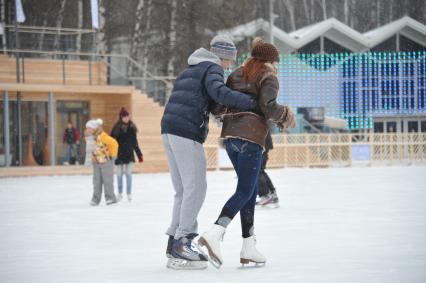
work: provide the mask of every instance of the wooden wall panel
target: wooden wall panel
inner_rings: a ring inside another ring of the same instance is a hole
[[[85,60],[70,60],[36,59],[25,59],[20,61],[21,76],[21,80],[25,79],[25,83],[42,84],[60,84],[83,85],[107,85],[107,65],[101,61],[92,61],[89,65],[89,61]],[[0,57],[0,83],[12,83],[16,82],[16,58],[2,55]],[[91,68],[91,81],[90,83],[89,69]]]

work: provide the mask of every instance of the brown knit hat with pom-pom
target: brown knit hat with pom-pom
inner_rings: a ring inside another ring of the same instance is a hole
[[[258,37],[253,40],[252,47],[251,56],[256,59],[262,60],[270,62],[278,62],[280,61],[278,49],[273,45],[264,41],[264,40],[259,37]]]

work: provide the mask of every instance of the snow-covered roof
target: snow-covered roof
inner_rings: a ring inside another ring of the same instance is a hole
[[[426,25],[423,24],[407,16],[375,29],[367,32],[363,34],[370,42],[371,47],[375,46],[396,34],[398,32],[403,35],[417,43],[421,45],[426,46]]]
[[[367,32],[363,34],[334,18],[330,18],[320,22],[300,29],[290,33],[288,33],[279,28],[274,26],[272,30],[274,40],[287,47],[286,49],[298,49],[321,36],[323,36],[352,51],[357,52],[367,50],[377,45],[398,33],[403,35],[421,45],[426,46],[426,26],[423,24],[409,17],[404,17],[400,19],[373,30]],[[269,22],[261,18],[230,29],[218,31],[222,33],[230,34],[237,43],[248,37],[254,37],[260,32],[269,33]]]

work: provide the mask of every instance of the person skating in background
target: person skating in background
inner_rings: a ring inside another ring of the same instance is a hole
[[[79,165],[78,164],[78,160],[79,156],[78,151],[78,146],[80,143],[80,135],[78,131],[73,125],[71,121],[69,121],[65,130],[64,131],[63,138],[63,142],[66,146],[66,154],[65,158],[64,165],[75,164]]]
[[[290,107],[278,104],[276,100],[279,88],[279,82],[277,76],[276,65],[279,61],[279,54],[276,47],[258,38],[254,40],[250,58],[240,67],[230,74],[226,85],[232,89],[247,93],[258,100],[258,107],[253,111],[245,111],[219,106],[212,109],[213,114],[221,116],[223,122],[221,136],[224,140],[224,144],[229,157],[237,174],[238,180],[236,191],[224,205],[217,219],[211,228],[200,237],[199,245],[207,247],[210,256],[217,266],[221,266],[223,262],[220,245],[227,227],[238,213],[240,213],[243,243],[240,255],[240,263],[245,264],[252,262],[263,265],[267,259],[257,250],[254,232],[254,217],[258,183],[258,178],[262,162],[262,153],[265,146],[265,139],[269,130],[267,123],[268,119],[275,123],[281,128],[295,127],[294,115]]]
[[[114,192],[114,166],[113,159],[117,157],[118,147],[117,141],[102,130],[103,122],[100,118],[95,120],[91,120],[86,123],[86,133],[93,136],[95,143],[92,156],[93,172],[93,196],[90,204],[93,206],[99,205],[102,197],[102,190],[104,190],[106,204],[109,205],[113,204],[117,202]]]
[[[129,202],[132,200],[132,169],[135,161],[134,152],[136,153],[139,162],[143,162],[143,155],[137,141],[137,128],[130,118],[130,114],[123,106],[119,113],[119,119],[114,126],[111,132],[111,136],[116,139],[119,145],[118,150],[118,155],[115,163],[117,166],[117,178],[118,192],[117,199],[119,202],[122,198],[123,188],[123,174],[126,174],[126,186],[127,198]]]
[[[279,208],[279,199],[276,192],[276,189],[267,173],[265,171],[269,157],[268,154],[271,149],[273,149],[273,142],[271,134],[269,129],[265,142],[265,146],[262,158],[262,163],[259,176],[258,183],[258,193],[259,199],[255,204],[261,206]]]
[[[203,144],[207,136],[211,102],[214,101],[230,107],[238,108],[244,110],[253,110],[256,106],[256,101],[245,94],[230,90],[224,83],[224,69],[228,69],[236,58],[237,50],[231,39],[225,36],[215,36],[211,42],[210,50],[200,48],[188,57],[188,67],[177,78],[169,100],[165,108],[161,123],[161,133],[167,157],[172,181],[175,192],[172,217],[171,223],[166,233],[169,236],[166,253],[168,260],[167,266],[176,269],[199,269],[206,268],[206,258],[192,246],[192,241],[197,235],[198,226],[197,217],[205,198],[207,186],[206,179],[206,162]]]

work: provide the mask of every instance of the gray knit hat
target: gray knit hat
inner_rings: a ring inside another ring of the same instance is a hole
[[[211,48],[210,47],[210,51],[219,57],[219,58],[227,60],[236,60],[237,52],[237,50],[234,43],[230,37],[226,35],[216,35],[212,40],[210,44]]]

